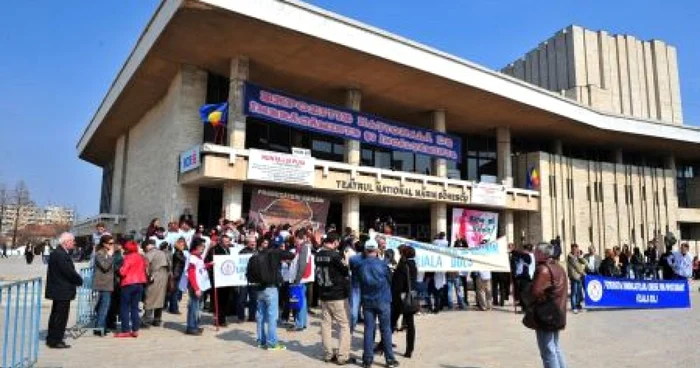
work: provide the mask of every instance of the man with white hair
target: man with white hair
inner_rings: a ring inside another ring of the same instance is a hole
[[[83,280],[76,270],[69,253],[74,247],[75,243],[74,237],[71,233],[65,232],[60,235],[59,240],[60,245],[50,254],[48,263],[47,276],[47,283],[45,293],[46,298],[53,301],[48,326],[48,332],[46,340],[46,345],[50,348],[63,349],[71,347],[64,342],[64,336],[70,310],[70,303],[75,297],[77,287],[83,285]]]

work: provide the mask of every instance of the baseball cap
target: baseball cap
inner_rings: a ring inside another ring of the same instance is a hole
[[[377,242],[373,239],[372,239],[365,241],[364,248],[365,250],[370,251],[378,250],[378,246]]]

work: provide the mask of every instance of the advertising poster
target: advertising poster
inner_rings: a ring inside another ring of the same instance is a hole
[[[318,196],[271,189],[254,189],[252,194],[249,218],[257,224],[262,224],[267,227],[271,225],[279,225],[290,224],[294,230],[301,227],[311,226],[315,229],[321,230],[325,229],[326,222],[330,203],[328,198]]]
[[[309,186],[313,186],[315,178],[314,165],[315,161],[313,157],[309,157],[252,149],[249,150],[248,171],[248,179],[262,181]]]
[[[415,261],[419,272],[464,272],[477,271],[510,272],[510,267],[505,237],[471,248],[447,248],[394,236],[386,236],[388,249],[394,249],[398,262],[398,247],[404,244],[413,247],[416,252]]]
[[[498,224],[498,213],[459,208],[454,208],[452,212],[452,229],[451,244],[454,244],[457,239],[464,239],[471,248],[480,244],[492,242],[497,240]]]

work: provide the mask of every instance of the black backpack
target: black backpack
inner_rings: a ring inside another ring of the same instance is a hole
[[[275,261],[268,252],[256,253],[251,257],[248,263],[246,274],[247,281],[251,284],[266,285],[277,285],[281,283],[281,276],[278,265],[274,265]]]

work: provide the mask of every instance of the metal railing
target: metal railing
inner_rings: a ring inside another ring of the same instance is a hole
[[[27,280],[17,281],[0,284],[0,335],[2,358],[0,367],[5,368],[31,367],[35,365],[38,359],[39,339],[42,295],[43,289],[43,282],[40,277]]]
[[[76,339],[84,334],[88,330],[94,328],[97,318],[96,307],[98,299],[98,293],[93,289],[94,267],[87,267],[79,270],[79,273],[83,280],[82,286],[78,287],[75,301],[76,311],[76,324],[68,330],[72,338]]]

